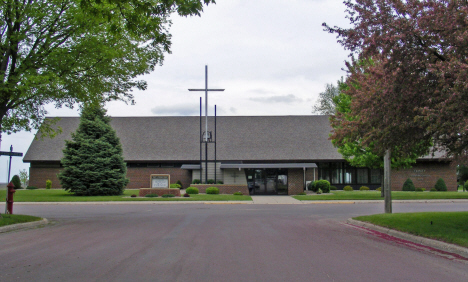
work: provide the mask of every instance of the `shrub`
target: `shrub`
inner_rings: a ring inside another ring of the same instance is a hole
[[[345,186],[343,189],[343,191],[353,191],[353,188],[350,186]]]
[[[177,180],[176,184],[180,185],[180,188],[184,187],[183,186],[181,181],[179,180]]]
[[[51,180],[47,180],[46,183],[46,189],[51,189],[52,183],[52,181]]]
[[[27,186],[26,189],[32,190],[39,189],[37,187],[33,186]]]
[[[219,180],[215,183],[218,184],[224,184],[224,182],[220,180]]]
[[[322,194],[323,193],[322,189],[318,188],[317,192],[315,193],[318,194]]]
[[[215,184],[215,183],[214,179],[208,179],[207,184]]]
[[[180,190],[181,186],[182,185],[176,184],[170,184],[170,187],[168,188],[174,188],[172,189],[179,188]]]
[[[377,191],[381,191],[382,189],[383,188],[379,187],[375,190]]]
[[[468,179],[464,184],[464,189],[465,191],[468,190]]]
[[[431,188],[430,191],[433,192],[437,191],[437,189],[435,188]]]
[[[415,191],[418,192],[423,192],[426,190],[423,188],[415,188]]]
[[[14,185],[14,189],[20,189],[22,188],[21,183],[21,181],[18,175],[14,175],[11,180],[12,184]]]
[[[243,193],[239,191],[238,192],[234,192],[233,195],[243,195]]]
[[[148,198],[157,197],[159,196],[156,194],[148,194],[146,195],[144,196],[146,197],[150,197]]]
[[[200,184],[201,183],[200,179],[194,179],[192,182],[192,184]]]
[[[307,188],[308,186],[308,190],[310,190],[314,192],[318,191],[317,190],[316,187],[315,183],[316,185],[316,181],[312,181],[308,184]]]
[[[438,191],[447,191],[447,187],[443,179],[441,178],[439,178],[436,183],[434,188]]]
[[[337,190],[337,187],[335,186],[330,186],[330,190]]]
[[[366,186],[361,186],[359,190],[362,191],[366,191],[370,190],[370,188]]]
[[[190,197],[190,194],[186,193],[184,193],[183,197]]]
[[[137,195],[136,194],[132,194],[131,197],[137,197]]]
[[[298,193],[297,195],[306,195],[306,192],[300,192],[302,193]]]
[[[199,193],[199,189],[195,187],[189,187],[186,189],[186,193],[189,194],[197,194]]]
[[[330,182],[326,180],[318,180],[315,185],[317,189],[321,189],[323,193],[329,193],[330,191]]]
[[[163,199],[164,198],[176,197],[172,194],[166,194],[162,195]]]
[[[219,189],[216,187],[208,187],[206,190],[206,194],[219,194]]]
[[[411,179],[408,178],[404,183],[402,189],[402,191],[415,191],[415,187]]]

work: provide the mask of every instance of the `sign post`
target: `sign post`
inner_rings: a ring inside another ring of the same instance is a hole
[[[11,162],[13,156],[17,156],[22,157],[23,155],[23,153],[19,152],[13,152],[13,147],[11,144],[10,149],[10,151],[0,151],[0,156],[4,155],[9,156],[10,160],[9,158],[8,178],[7,181],[9,184],[10,180],[11,164]],[[6,198],[5,213],[7,213],[8,195],[8,193],[5,194],[7,194]]]

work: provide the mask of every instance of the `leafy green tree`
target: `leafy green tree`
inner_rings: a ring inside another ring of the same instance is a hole
[[[64,168],[59,174],[58,177],[64,189],[76,195],[84,195],[88,196],[97,195],[121,195],[129,180],[125,178],[126,174],[126,165],[123,159],[120,141],[116,135],[115,131],[110,124],[110,118],[105,116],[106,112],[101,106],[95,104],[85,105],[82,110],[79,127],[75,133],[72,133],[72,141],[66,141],[66,145],[63,151],[64,155],[61,161]]]
[[[20,170],[19,175],[19,177],[21,181],[22,185],[24,185],[26,188],[27,184],[28,180],[29,180],[28,173],[26,169],[22,169],[24,170]]]
[[[351,22],[348,28],[332,27],[324,23],[326,30],[337,35],[338,41],[345,49],[349,50],[351,58],[357,57],[361,60],[372,58],[380,63],[367,67],[364,72],[353,69],[354,62],[348,63],[349,79],[361,87],[351,87],[347,93],[353,97],[351,109],[358,118],[348,122],[337,135],[348,135],[360,140],[365,145],[373,144],[373,151],[380,155],[396,147],[403,153],[412,154],[416,143],[434,144],[436,149],[443,148],[449,157],[457,158],[464,163],[462,159],[468,159],[468,118],[468,94],[466,81],[468,77],[468,32],[468,1],[454,0],[345,0],[347,17]]]
[[[45,115],[44,104],[53,103],[58,107],[65,106],[72,107],[78,102],[121,100],[131,101],[132,97],[131,90],[135,88],[142,90],[146,89],[146,82],[137,79],[138,76],[151,72],[157,64],[161,64],[165,53],[170,53],[171,37],[168,31],[170,24],[169,16],[174,13],[184,16],[200,15],[204,4],[214,3],[214,0],[34,0],[25,1],[5,0],[0,2],[0,133],[9,133],[36,128],[47,135],[54,135],[50,120],[42,124]]]
[[[315,113],[323,115],[333,115],[335,112],[335,105],[333,101],[334,98],[339,95],[339,86],[335,86],[334,84],[326,84],[326,88],[324,92],[319,93],[319,98],[315,105],[314,104],[312,113]],[[338,81],[338,85],[339,85],[341,81]]]

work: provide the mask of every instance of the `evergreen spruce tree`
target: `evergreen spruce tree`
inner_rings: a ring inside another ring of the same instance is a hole
[[[123,159],[120,141],[110,124],[110,118],[106,115],[106,110],[98,105],[85,105],[81,113],[80,123],[76,132],[72,134],[72,141],[66,141],[66,148],[63,150],[64,156],[61,161],[64,168],[58,176],[62,186],[65,190],[78,195],[94,196],[97,195],[121,195],[129,181],[126,177],[126,165]]]

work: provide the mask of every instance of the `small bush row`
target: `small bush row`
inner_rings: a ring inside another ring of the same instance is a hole
[[[214,179],[208,179],[207,182],[207,184],[224,184],[224,182],[220,180],[215,181]],[[202,184],[200,179],[194,179],[192,182],[192,184]]]
[[[402,191],[414,191],[421,192],[426,190],[423,188],[416,188],[414,185],[414,184],[411,179],[408,178],[404,183],[402,189]],[[430,189],[430,191],[447,191],[447,187],[444,180],[441,178],[439,178],[436,182],[433,188]]]

